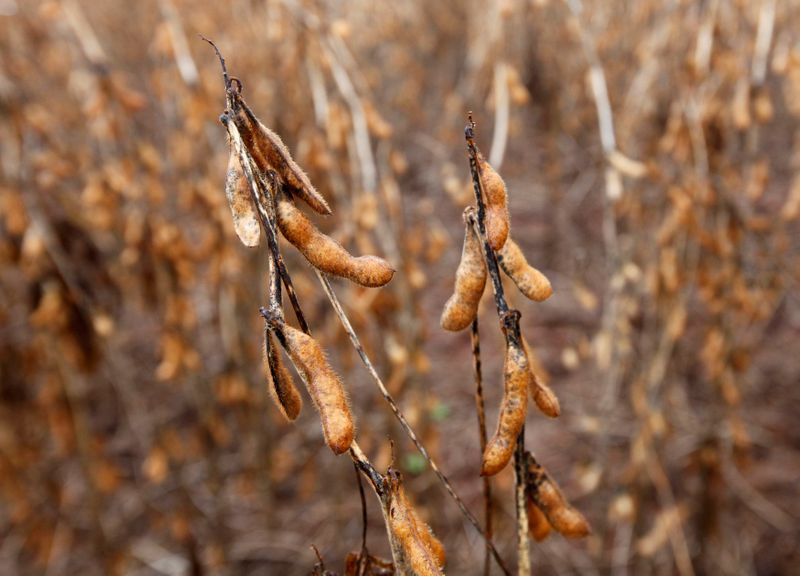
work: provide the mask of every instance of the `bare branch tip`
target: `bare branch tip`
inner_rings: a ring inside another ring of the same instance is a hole
[[[231,80],[229,77],[226,65],[225,60],[216,44],[211,40],[202,34],[198,32],[198,36],[203,40],[212,46],[219,60],[221,65],[226,92],[231,89]],[[241,91],[241,82],[238,82],[239,86],[239,91]]]

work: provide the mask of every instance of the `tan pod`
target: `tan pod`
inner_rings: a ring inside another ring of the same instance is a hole
[[[309,335],[288,325],[283,325],[282,330],[287,352],[298,371],[303,377],[311,397],[319,413],[326,442],[334,453],[339,454],[346,452],[352,443],[355,433],[353,420],[345,390],[339,377],[329,364],[319,344]]]
[[[471,225],[467,222],[465,226],[465,233],[461,259],[456,274],[454,292],[445,305],[440,322],[442,328],[452,331],[459,331],[468,327],[477,316],[480,300],[486,285],[487,271],[480,242]]]
[[[225,192],[232,215],[235,231],[241,242],[248,247],[254,247],[259,244],[260,236],[260,225],[248,183],[243,171],[237,155],[232,145],[230,153],[225,183]]]
[[[526,417],[529,382],[531,375],[524,350],[520,344],[515,343],[512,339],[507,337],[506,353],[504,364],[504,393],[496,430],[493,436],[489,441],[484,452],[481,475],[486,476],[494,475],[501,471],[509,462],[513,454],[517,439],[524,425]],[[517,311],[511,312],[518,315]]]
[[[552,287],[546,276],[528,263],[519,247],[510,237],[498,255],[498,260],[503,270],[514,282],[522,293],[531,300],[539,302],[548,298],[553,292]]]
[[[486,233],[489,244],[493,250],[498,251],[503,248],[508,238],[510,226],[510,217],[507,202],[507,193],[506,186],[503,180],[479,151],[476,159],[480,170],[481,184],[483,189],[486,212]]]
[[[294,421],[302,410],[302,399],[294,384],[292,376],[282,361],[275,337],[272,332],[265,330],[265,335],[262,352],[263,365],[265,376],[271,397],[281,413],[287,420]]]
[[[394,270],[384,259],[374,256],[366,256],[354,257],[337,242],[317,229],[305,215],[288,198],[280,197],[276,213],[278,226],[285,238],[297,248],[314,267],[325,273],[345,278],[366,287],[379,287],[388,283],[393,278]]]
[[[559,488],[546,471],[535,459],[531,454],[527,452],[526,459],[528,482],[527,490],[530,498],[534,500],[535,504],[545,515],[550,524],[556,531],[569,538],[582,538],[590,533],[591,529],[584,516],[569,504],[564,497]]]

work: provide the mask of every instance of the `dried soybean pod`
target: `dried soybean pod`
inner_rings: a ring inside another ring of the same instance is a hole
[[[443,545],[439,539],[434,534],[431,528],[424,522],[420,519],[417,512],[413,507],[409,505],[411,511],[418,530],[422,539],[430,549],[437,561],[439,566],[442,567],[446,564],[446,553]]]
[[[245,246],[254,247],[259,244],[260,234],[260,227],[255,207],[253,202],[248,183],[245,177],[239,160],[232,146],[231,147],[225,183],[225,192],[232,214],[235,231],[240,240]]]
[[[542,541],[548,537],[551,531],[551,527],[545,515],[536,505],[532,497],[529,494],[526,499],[526,505],[528,518],[529,534],[538,542]]]
[[[560,404],[556,395],[543,379],[539,377],[534,369],[534,364],[531,360],[533,354],[524,336],[521,339],[528,363],[531,374],[529,385],[531,396],[539,409],[544,414],[552,418],[557,418],[560,414]]]
[[[331,214],[331,210],[325,199],[313,186],[305,173],[292,158],[288,150],[278,135],[260,122],[241,95],[241,82],[233,78],[227,90],[228,104],[230,115],[241,135],[246,148],[250,153],[260,171],[264,173],[271,171],[275,173],[280,181],[287,190],[304,201],[316,212],[325,215]]]
[[[427,525],[420,521],[405,493],[400,473],[391,468],[387,472],[383,485],[384,496],[382,496],[383,510],[397,573],[412,576],[438,576],[443,574],[442,567],[444,559],[444,552],[440,542],[435,538]]]
[[[263,346],[263,362],[265,375],[271,397],[281,413],[287,420],[292,421],[296,419],[302,408],[302,399],[294,384],[292,376],[282,361],[275,337],[271,331],[265,329],[265,334]]]
[[[486,237],[493,250],[497,251],[503,248],[508,238],[510,226],[510,217],[507,202],[507,195],[506,186],[503,180],[480,152],[477,153],[477,163],[480,171],[481,183],[483,189],[486,208]]]
[[[531,300],[539,302],[548,298],[552,293],[552,287],[546,276],[528,263],[519,247],[510,237],[498,255],[499,262],[503,270],[514,282],[522,293]]]
[[[480,242],[473,228],[466,219],[471,208],[467,208],[464,213],[465,217],[465,233],[461,259],[456,274],[454,293],[446,303],[440,321],[442,328],[452,331],[459,331],[468,327],[477,316],[479,303],[485,287],[487,276],[487,271]]]
[[[504,392],[496,430],[493,436],[487,444],[484,452],[481,475],[486,476],[497,474],[507,465],[513,454],[517,439],[526,419],[529,382],[531,375],[526,356],[520,340],[518,323],[520,314],[517,310],[510,310],[503,318],[506,341],[506,352],[504,364]]]
[[[582,538],[590,533],[591,529],[584,516],[569,504],[562,494],[559,488],[546,471],[535,459],[532,454],[526,452],[526,459],[528,482],[527,490],[529,495],[545,515],[553,528],[563,535],[569,538]]]
[[[374,256],[366,256],[354,257],[333,239],[321,233],[288,198],[282,196],[279,200],[276,213],[278,226],[285,238],[297,248],[313,266],[326,273],[346,278],[363,286],[370,287],[383,286],[393,278],[394,270],[384,259]]]
[[[340,454],[348,450],[354,437],[354,424],[347,397],[340,378],[329,364],[319,344],[309,335],[288,325],[283,324],[277,336],[283,336],[282,342],[297,370],[302,375],[312,399],[319,413],[326,442],[334,453]]]

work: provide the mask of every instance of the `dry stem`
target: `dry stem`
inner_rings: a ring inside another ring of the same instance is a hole
[[[487,437],[485,417],[485,409],[483,393],[480,348],[479,324],[476,316],[471,326],[471,338],[474,374],[476,388],[475,393],[476,410],[478,419],[479,435],[481,454],[485,452],[487,441]],[[487,539],[492,539],[492,507],[491,484],[489,476],[482,476],[484,507],[484,522]],[[484,575],[489,576],[491,567],[490,560],[490,552],[488,544],[484,563]]]

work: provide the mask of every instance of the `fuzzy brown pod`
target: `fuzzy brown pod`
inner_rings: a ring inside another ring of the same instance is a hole
[[[263,368],[271,398],[281,413],[287,420],[292,421],[296,419],[302,410],[302,398],[293,382],[293,378],[283,362],[273,333],[265,328],[265,333],[262,351]]]
[[[279,136],[260,122],[246,103],[241,94],[241,82],[232,79],[227,90],[228,108],[227,112],[241,134],[243,142],[259,170],[262,174],[274,173],[283,188],[306,203],[315,211],[324,215],[331,215],[331,209],[322,195],[314,188],[305,172],[297,165]]]
[[[526,462],[528,483],[526,487],[526,494],[544,514],[552,527],[561,534],[569,538],[581,538],[587,536],[591,531],[590,525],[582,514],[570,505],[564,497],[556,483],[530,453],[526,451]]]
[[[530,394],[540,411],[547,416],[554,418],[560,416],[560,404],[558,398],[546,382],[539,376],[534,368],[534,362],[531,360],[534,356],[527,341],[523,336],[521,340],[529,366],[531,377],[529,383]]]
[[[524,425],[527,413],[528,391],[531,374],[526,355],[519,339],[518,329],[519,311],[509,311],[504,320],[506,335],[506,352],[504,364],[504,392],[496,430],[486,446],[483,457],[481,476],[489,476],[497,474],[508,464],[513,454],[517,439]],[[513,316],[510,324],[507,319]],[[510,334],[512,330],[517,334]],[[509,324],[514,327],[509,329]]]
[[[365,287],[379,287],[388,283],[394,275],[394,269],[382,258],[370,255],[355,257],[348,252],[337,242],[317,229],[305,215],[287,198],[282,196],[278,201],[276,214],[278,226],[284,237],[298,249],[314,267],[325,273],[346,278]]]
[[[446,559],[444,549],[441,543],[433,534],[429,526],[421,521],[404,490],[400,473],[390,467],[384,479],[380,491],[381,502],[397,574],[412,576],[433,576],[444,575],[443,568]]]
[[[503,270],[514,282],[520,291],[529,299],[537,302],[545,300],[552,295],[552,287],[546,276],[528,263],[520,248],[510,237],[498,254],[498,260]]]
[[[241,242],[248,247],[258,246],[260,238],[260,225],[248,183],[233,145],[231,145],[228,167],[226,172],[225,189],[226,196],[231,210],[235,231]]]
[[[538,542],[542,541],[548,537],[551,532],[551,526],[543,512],[538,508],[529,494],[526,498],[526,507],[527,511],[529,532],[531,536]]]
[[[305,382],[309,393],[320,415],[324,436],[327,444],[335,454],[342,454],[348,450],[353,440],[355,433],[354,423],[346,393],[339,377],[328,362],[319,344],[309,335],[284,323],[277,334],[290,358]]]
[[[503,180],[480,152],[477,152],[477,162],[481,179],[481,185],[483,189],[486,209],[486,237],[492,249],[498,251],[502,249],[508,239],[510,227],[510,218],[507,201],[507,193],[506,186]]]
[[[468,327],[477,316],[480,300],[485,288],[487,276],[487,271],[480,242],[472,226],[465,219],[465,233],[461,259],[456,274],[454,293],[446,303],[440,321],[442,328],[452,331],[459,331]],[[465,217],[470,209],[465,210]]]

